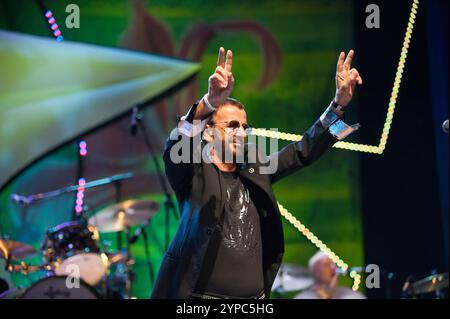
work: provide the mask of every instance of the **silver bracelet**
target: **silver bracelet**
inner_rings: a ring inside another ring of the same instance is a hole
[[[212,106],[207,97],[208,93],[207,93],[202,97],[204,98],[202,98],[205,104],[211,111],[215,111],[215,107]]]

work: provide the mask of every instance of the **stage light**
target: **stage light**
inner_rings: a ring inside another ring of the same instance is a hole
[[[78,179],[78,185],[75,204],[75,209],[76,215],[80,216],[81,215],[83,211],[84,199],[84,194],[86,182],[86,179],[82,177]],[[84,139],[78,142],[79,151],[79,155],[84,158],[87,154],[87,143]]]
[[[46,10],[44,15],[47,20],[48,23],[50,28],[53,32],[52,32],[54,37],[56,38],[57,42],[61,42],[63,40],[63,36],[61,35],[61,31],[60,31],[52,12],[50,10]]]
[[[79,144],[79,148],[80,148],[79,152],[82,157],[83,155],[83,157],[87,155],[87,145],[86,141],[80,141]]]

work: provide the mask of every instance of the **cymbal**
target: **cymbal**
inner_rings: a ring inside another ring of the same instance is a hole
[[[416,282],[412,285],[414,293],[417,294],[428,293],[443,289],[447,287],[448,287],[449,283],[448,273],[441,273],[443,274],[438,274],[430,276],[427,277]]]
[[[159,209],[159,203],[151,201],[135,200],[128,200],[117,204],[109,206],[103,209],[89,219],[89,225],[97,227],[100,232],[116,232],[124,230],[129,227],[144,223],[155,215]]]
[[[34,256],[36,254],[36,250],[32,246],[19,242],[10,240],[0,239],[0,259],[8,259],[13,260],[22,259]]]
[[[305,268],[292,264],[282,264],[275,279],[273,284],[272,291],[278,290],[282,290],[284,292],[296,291],[305,289],[314,284],[314,280],[310,272]]]
[[[21,262],[19,265],[15,264],[10,264],[7,269],[7,271],[12,272],[19,272],[25,275],[26,275],[39,271],[51,271],[53,267],[49,264],[35,265],[31,265],[24,262]]]
[[[117,253],[105,253],[105,254],[108,259],[109,264],[115,264],[121,262],[125,262],[126,260],[126,255],[123,254],[119,252]]]

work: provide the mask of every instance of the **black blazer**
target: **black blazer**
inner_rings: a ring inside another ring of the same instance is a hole
[[[178,230],[163,258],[155,285],[152,294],[152,298],[188,298],[195,288],[211,236],[218,225],[223,209],[225,198],[221,189],[220,176],[214,164],[204,162],[196,163],[173,163],[169,155],[173,146],[183,138],[189,138],[180,134],[177,138],[167,140],[163,157],[165,164],[166,174],[177,198],[181,215]],[[284,251],[284,243],[281,217],[273,191],[272,184],[282,178],[291,174],[315,161],[338,140],[324,128],[318,119],[299,142],[291,143],[278,152],[270,155],[270,158],[277,157],[278,163],[277,171],[272,174],[261,174],[259,170],[262,162],[241,164],[238,169],[238,173],[247,188],[260,216],[263,253],[264,289],[267,299],[270,295],[271,288],[281,263]],[[190,138],[191,150],[202,150],[203,142],[193,144],[194,139]],[[189,113],[191,117],[198,104],[194,104]],[[257,145],[246,145],[246,151]],[[185,121],[192,122],[188,115]],[[178,134],[176,128],[171,135]]]

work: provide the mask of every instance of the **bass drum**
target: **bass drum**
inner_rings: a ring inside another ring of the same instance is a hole
[[[101,299],[95,290],[81,279],[75,284],[70,277],[62,276],[52,276],[40,280],[28,288],[22,288],[18,289],[14,288],[7,291],[0,295],[0,299]]]
[[[106,274],[108,265],[106,260],[102,258],[97,240],[98,239],[94,229],[83,225],[76,221],[61,224],[47,231],[42,247],[42,251],[45,262],[53,266],[55,275],[67,276],[72,275],[77,272],[83,280],[93,287],[99,284]]]

